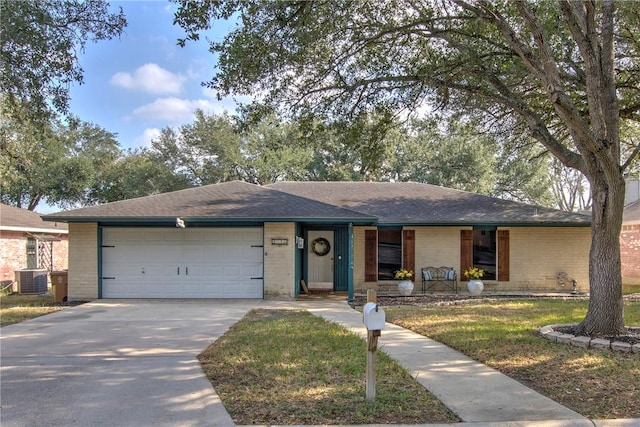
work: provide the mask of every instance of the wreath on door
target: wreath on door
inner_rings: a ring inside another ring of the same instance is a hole
[[[330,251],[331,247],[329,242],[326,238],[320,237],[313,240],[311,245],[311,249],[313,253],[319,256],[323,256],[327,255]]]

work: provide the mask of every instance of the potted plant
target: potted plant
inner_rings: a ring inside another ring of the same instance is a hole
[[[414,285],[412,281],[414,274],[411,270],[402,269],[395,272],[395,278],[399,280],[398,287],[398,291],[401,295],[406,296],[411,295],[412,291],[413,291]]]
[[[468,284],[467,284],[470,295],[478,295],[484,290],[484,285],[481,279],[484,275],[484,270],[480,268],[475,267],[471,267],[463,272],[463,273],[469,280]]]

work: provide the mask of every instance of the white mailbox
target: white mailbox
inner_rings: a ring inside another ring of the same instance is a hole
[[[364,305],[363,310],[363,322],[368,330],[381,330],[385,329],[385,313],[382,307],[375,303],[369,302]]]

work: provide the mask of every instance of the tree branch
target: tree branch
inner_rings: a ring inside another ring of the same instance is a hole
[[[621,172],[624,172],[634,161],[640,154],[640,145],[639,143],[634,149],[627,159],[621,167]]]

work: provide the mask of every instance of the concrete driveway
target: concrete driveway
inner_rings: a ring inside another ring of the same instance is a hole
[[[190,426],[233,425],[232,421],[201,369],[196,356],[253,307],[272,305],[261,300],[144,301],[110,300],[88,303],[35,319],[0,329],[1,376],[0,381],[1,414],[0,423],[3,427],[26,426]]]

